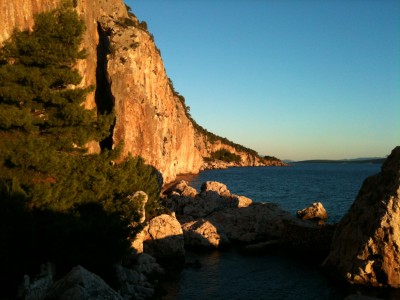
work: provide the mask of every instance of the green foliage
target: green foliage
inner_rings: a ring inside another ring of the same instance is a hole
[[[83,105],[88,93],[94,87],[80,88],[81,77],[74,67],[77,60],[84,57],[84,51],[80,49],[84,25],[72,8],[62,8],[50,12],[36,15],[33,31],[16,31],[0,51],[0,239],[2,246],[0,250],[1,278],[8,277],[10,289],[20,282],[24,273],[37,272],[39,264],[50,260],[56,263],[58,270],[65,271],[77,264],[82,264],[93,270],[97,269],[106,273],[105,268],[122,259],[129,249],[130,241],[141,227],[137,223],[140,218],[138,204],[126,197],[141,189],[150,196],[145,208],[147,218],[157,215],[162,208],[159,201],[160,183],[157,171],[138,157],[130,157],[116,164],[120,153],[118,149],[111,151],[105,150],[100,154],[88,154],[85,145],[90,141],[99,141],[108,136],[114,116],[111,112],[99,116],[95,110],[86,110]]]
[[[141,22],[137,25],[139,29],[140,29],[147,32],[148,30],[148,26],[146,22],[144,21]]]
[[[35,26],[33,30],[34,34],[28,31],[21,32],[17,31],[14,32],[12,40],[5,44],[2,53],[4,55],[2,58],[7,60],[14,59],[14,64],[29,66],[36,66],[40,67],[51,66],[56,70],[60,67],[72,67],[76,59],[84,58],[85,52],[79,49],[85,27],[82,21],[76,22],[77,16],[76,11],[64,9],[65,10],[57,10],[50,13],[43,13],[35,16]]]
[[[80,205],[94,202],[102,204],[107,212],[114,213],[119,212],[123,217],[132,221],[137,220],[136,209],[127,199],[127,196],[133,194],[135,191],[142,190],[148,194],[149,198],[147,205],[147,212],[154,215],[159,205],[159,199],[160,185],[154,169],[150,166],[146,165],[143,159],[139,157],[130,157],[118,164],[113,164],[112,161],[115,156],[114,152],[105,151],[101,154],[78,156],[68,156],[58,161],[58,166],[51,169],[51,173],[48,173],[46,178],[38,178],[35,183],[30,188],[31,199],[30,202],[31,207],[38,209],[62,212],[69,211]]]
[[[135,26],[137,25],[135,21],[133,19],[129,18],[125,18],[124,20],[124,24],[128,26]]]
[[[130,6],[125,3],[124,3],[127,11],[128,13],[132,11],[132,8]]]
[[[241,157],[225,149],[221,149],[217,151],[216,151],[211,154],[211,157],[216,160],[221,160],[229,163],[232,162],[238,163],[241,161]]]
[[[280,161],[280,159],[276,158],[278,157],[270,156],[264,156],[263,159],[267,161]]]
[[[83,88],[75,87],[82,81],[78,71],[72,68],[76,60],[84,57],[84,51],[79,49],[85,25],[78,18],[77,13],[70,9],[59,9],[52,12],[40,14],[35,17],[35,25],[33,32],[25,31],[21,32],[15,31],[11,39],[5,43],[4,47],[0,52],[0,56],[3,63],[0,67],[0,98],[1,102],[0,125],[0,131],[7,132],[14,130],[21,130],[40,140],[44,135],[47,140],[51,140],[54,147],[59,151],[75,152],[90,140],[99,140],[108,135],[108,131],[113,119],[113,115],[96,116],[96,111],[86,110],[82,105],[88,93],[93,87]]]

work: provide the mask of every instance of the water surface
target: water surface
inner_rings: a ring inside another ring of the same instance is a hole
[[[203,267],[199,269],[187,267],[175,278],[171,278],[167,285],[168,295],[164,299],[329,299],[333,300],[342,299],[352,291],[339,285],[322,273],[318,264],[310,262],[301,257],[290,257],[276,253],[271,253],[261,256],[244,256],[234,250],[224,251],[216,251],[201,253],[187,252],[187,262],[199,261]],[[293,213],[317,201],[321,201],[329,213],[329,222],[338,222],[352,204],[365,178],[379,172],[381,164],[341,164],[306,163],[285,167],[278,167],[232,168],[225,170],[208,170],[190,178],[190,184],[198,190],[204,181],[218,181],[226,184],[231,193],[246,196],[257,202],[272,202],[277,203],[283,208]]]

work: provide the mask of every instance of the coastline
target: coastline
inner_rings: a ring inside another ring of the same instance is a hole
[[[175,185],[179,182],[183,180],[190,182],[193,178],[197,176],[202,172],[208,170],[222,170],[230,168],[238,168],[249,167],[253,168],[262,167],[288,167],[292,165],[281,161],[273,161],[269,164],[249,165],[243,165],[236,163],[229,163],[221,161],[214,161],[212,162],[204,163],[203,167],[202,167],[198,173],[185,173],[176,175],[176,177],[173,181],[163,184],[161,190],[161,194],[162,194],[171,187]]]

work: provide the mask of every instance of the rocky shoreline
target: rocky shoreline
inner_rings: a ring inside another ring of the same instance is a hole
[[[185,181],[181,181],[165,191],[163,197],[163,204],[175,214],[182,227],[186,248],[223,248],[235,245],[250,249],[257,246],[269,244],[275,246],[280,245],[301,247],[314,253],[320,251],[327,251],[326,245],[328,241],[319,242],[323,234],[328,240],[333,233],[333,225],[319,225],[315,222],[304,221],[281,209],[278,205],[271,203],[255,203],[247,197],[231,194],[226,185],[216,182],[204,182],[199,193]],[[309,240],[310,248],[300,241]],[[324,234],[329,230],[330,234]]]
[[[400,236],[399,232],[400,206],[399,202],[400,188],[400,147],[396,147],[382,167],[381,173],[366,179],[354,203],[349,211],[338,225],[326,224],[322,221],[329,217],[321,203],[314,203],[309,207],[298,211],[297,217],[281,209],[278,205],[271,203],[255,203],[249,198],[230,193],[226,185],[216,182],[205,182],[199,192],[182,180],[165,189],[161,198],[163,203],[169,210],[170,214],[163,214],[143,223],[143,229],[132,243],[132,254],[123,262],[115,266],[116,283],[111,287],[96,275],[80,266],[75,267],[70,273],[55,281],[51,264],[45,265],[41,273],[33,280],[26,276],[20,290],[20,297],[24,299],[153,299],[158,297],[158,284],[162,277],[181,270],[185,265],[185,249],[196,249],[202,251],[209,249],[223,249],[227,247],[237,247],[245,254],[265,254],[273,250],[297,256],[301,255],[310,261],[321,264],[325,258],[324,269],[334,276],[341,277],[343,281],[364,286],[398,288],[400,284]],[[190,265],[196,269],[201,266]]]
[[[255,203],[247,197],[231,194],[226,185],[216,182],[205,182],[199,193],[185,181],[181,180],[165,190],[162,196],[162,202],[170,210],[170,214],[163,214],[143,223],[143,230],[138,233],[132,244],[132,253],[126,260],[115,266],[116,283],[111,287],[103,279],[81,266],[77,266],[64,276],[56,280],[54,268],[50,263],[43,265],[41,273],[31,280],[27,275],[19,291],[19,298],[34,300],[45,299],[153,299],[159,296],[158,283],[164,276],[181,271],[185,264],[185,249],[193,249],[201,251],[231,247],[236,247],[244,254],[262,254],[272,249],[290,249],[298,254],[301,253],[314,260],[326,256],[334,228],[334,225],[320,225],[314,221],[304,221],[281,209],[278,205],[270,203]],[[190,267],[201,267],[191,264]]]
[[[228,162],[220,160],[214,160],[210,161],[204,161],[200,171],[204,170],[225,169],[233,167],[256,167],[277,166],[287,166],[289,165],[280,160],[264,160],[256,162],[254,162],[254,165],[249,165],[245,163],[242,162],[244,161],[238,162]]]

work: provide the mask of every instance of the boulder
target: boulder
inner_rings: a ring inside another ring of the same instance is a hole
[[[192,221],[182,224],[182,228],[184,233],[185,245],[191,247],[207,247],[216,248],[224,246],[230,244],[229,240],[223,232],[219,232],[213,224],[208,221],[201,219]]]
[[[57,299],[61,300],[65,299],[84,300],[100,300],[104,299],[111,300],[122,300],[121,296],[105,283],[103,279],[80,266],[78,266],[73,268],[70,272],[52,285],[47,294],[45,299]]]
[[[135,254],[146,253],[158,258],[170,258],[174,257],[178,258],[182,258],[185,252],[184,247],[184,243],[183,232],[180,224],[176,217],[167,214],[163,214],[150,220],[149,224],[144,227],[135,237],[131,244]]]
[[[194,197],[197,193],[196,189],[188,185],[188,182],[184,180],[182,180],[174,184],[170,187],[164,192],[165,194],[169,195],[173,194],[186,197]]]
[[[152,288],[152,294],[150,297],[154,294],[154,286],[149,283],[146,276],[137,270],[131,268],[127,268],[121,265],[115,265],[116,276],[118,281],[119,286],[119,290],[124,299],[144,299],[143,295],[141,295],[141,291],[140,287]],[[145,293],[146,296],[150,293]]]
[[[370,177],[365,180],[354,203],[340,222],[333,238],[330,252],[324,263],[325,267],[352,283],[373,286],[381,286],[400,288],[400,205],[399,201],[400,193],[400,147],[398,146],[392,152],[382,166],[380,173]]]
[[[192,206],[194,199],[198,192],[193,187],[189,186],[187,182],[182,180],[174,184],[173,184],[163,192],[163,194],[161,198],[163,205],[171,211],[179,215],[183,215],[183,211],[186,206]]]
[[[143,242],[144,252],[149,254],[157,258],[174,258],[183,257],[185,253],[184,247],[184,243],[183,232],[180,224],[176,218],[167,214],[163,214],[150,220],[149,224],[147,228],[147,233],[145,237]]]
[[[251,199],[244,196],[240,196],[234,195],[232,194],[230,198],[231,198],[233,208],[234,207],[236,207],[241,208],[250,206],[253,202]]]
[[[159,265],[154,257],[146,253],[142,253],[141,255],[137,256],[135,264],[133,267],[134,269],[143,274],[147,277],[152,277],[150,278],[158,277],[165,274],[165,270]]]
[[[223,197],[228,197],[231,195],[230,192],[225,184],[213,181],[208,181],[204,183],[203,183],[201,187],[201,194],[204,194],[210,192],[214,192]]]
[[[321,202],[315,202],[310,206],[301,210],[297,211],[297,215],[300,219],[305,220],[324,220],[328,219],[328,215],[324,207]]]
[[[129,267],[120,265],[115,266],[116,273],[119,285],[119,291],[125,299],[153,299],[157,283],[157,279],[165,273],[164,269],[157,263],[155,258],[145,253],[136,256],[134,262]]]

